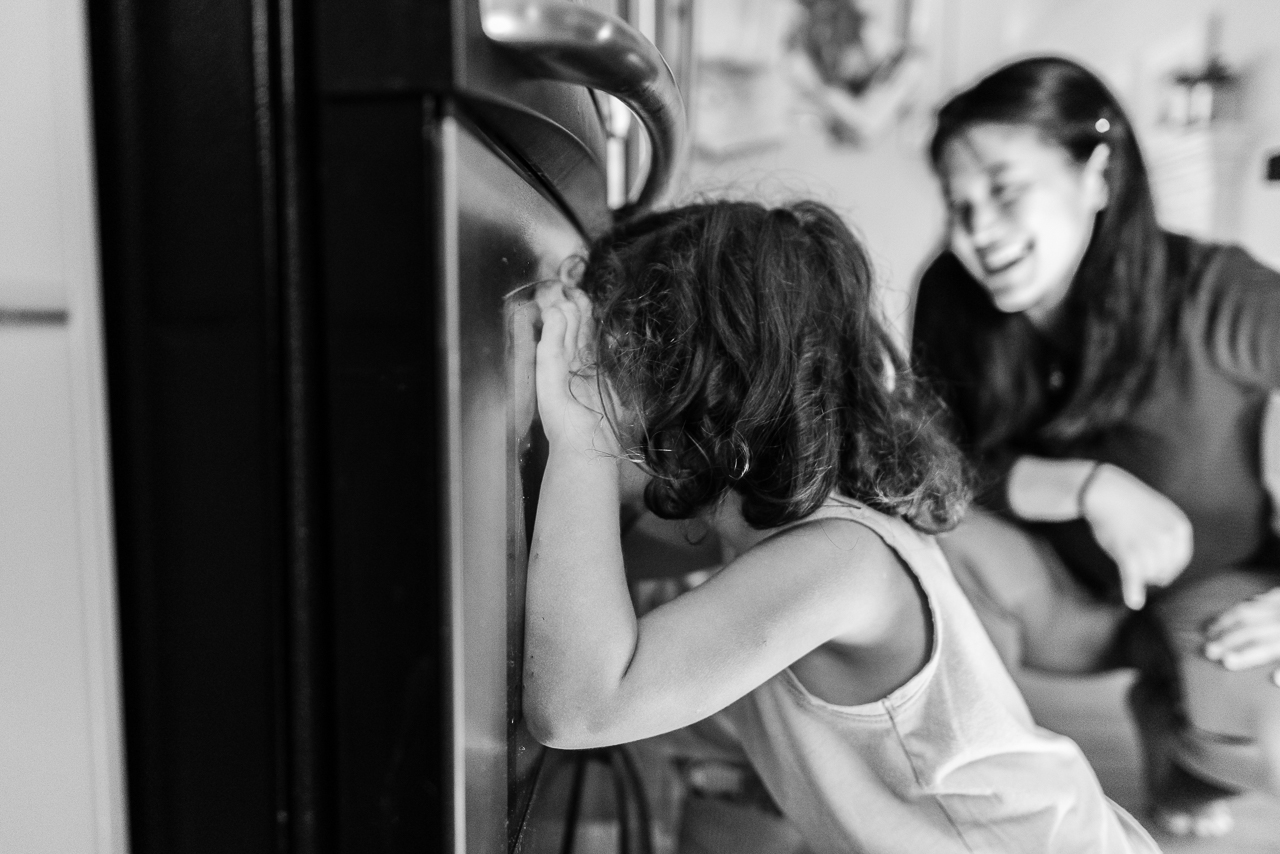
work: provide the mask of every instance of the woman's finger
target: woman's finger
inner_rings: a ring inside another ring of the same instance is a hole
[[[1246,669],[1264,664],[1280,662],[1280,623],[1273,621],[1242,626],[1215,640],[1206,643],[1204,653],[1207,658],[1219,662],[1229,670]]]
[[[1248,623],[1248,612],[1237,604],[1213,620],[1205,629],[1205,635],[1208,640],[1214,641],[1226,634]]]
[[[1222,660],[1228,656],[1243,651],[1256,644],[1267,642],[1272,639],[1280,639],[1280,625],[1273,623],[1255,623],[1241,626],[1205,644],[1205,654],[1213,660]]]
[[[1132,555],[1124,555],[1118,562],[1120,569],[1123,599],[1126,606],[1132,610],[1139,610],[1144,606],[1146,598],[1146,583],[1144,562],[1140,557]]]
[[[1244,626],[1261,621],[1280,619],[1280,608],[1274,599],[1255,597],[1236,604],[1214,619],[1205,630],[1206,637],[1210,640],[1215,640]]]
[[[1233,671],[1246,670],[1265,665],[1272,665],[1280,663],[1280,636],[1266,638],[1260,638],[1246,646],[1224,653],[1218,660],[1225,669]]]

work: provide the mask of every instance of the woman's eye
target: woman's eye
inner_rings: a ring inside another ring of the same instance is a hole
[[[997,201],[1006,202],[1015,200],[1021,196],[1025,190],[1025,185],[1019,184],[995,184],[992,189],[992,195]]]

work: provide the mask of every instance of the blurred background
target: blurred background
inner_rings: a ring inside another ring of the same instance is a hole
[[[524,551],[539,473],[539,435],[529,407],[527,284],[546,279],[622,209],[710,195],[822,199],[864,235],[879,269],[886,313],[904,333],[914,278],[941,240],[942,210],[923,152],[936,103],[996,64],[1032,52],[1068,54],[1102,73],[1136,120],[1166,226],[1239,244],[1280,267],[1280,5],[1269,0],[613,0],[537,6],[475,0],[240,0],[4,0],[0,24],[0,850],[18,852],[250,852],[563,850],[570,819],[582,819],[577,851],[625,849],[623,807],[645,783],[657,842],[672,847],[678,786],[651,764],[629,770],[618,756],[548,757],[519,727],[519,637]],[[1091,704],[1065,713],[1079,686],[1030,686],[1046,721],[1079,734],[1116,799],[1137,808],[1131,737],[1120,721],[1120,683],[1094,680]],[[1260,850],[1280,832],[1273,803],[1245,804],[1242,834],[1211,850]],[[594,33],[634,64],[611,64],[567,36]]]
[[[848,3],[696,0],[699,77],[690,98],[695,109],[695,153],[689,178],[691,190],[768,196],[815,195],[842,210],[878,256],[890,313],[900,323],[914,277],[939,243],[943,209],[922,152],[931,129],[932,109],[949,94],[1011,58],[1034,53],[1061,54],[1085,63],[1104,77],[1133,117],[1154,177],[1161,217],[1169,228],[1243,244],[1272,266],[1280,260],[1280,185],[1267,180],[1267,160],[1280,150],[1280,73],[1269,34],[1280,21],[1280,9],[1263,2],[1148,2],[1144,0],[860,0],[858,19],[841,28],[813,13]],[[842,39],[869,54],[870,70],[817,72],[812,54],[839,51]],[[816,21],[810,47],[804,45],[805,20]],[[1188,106],[1208,97],[1207,115]]]

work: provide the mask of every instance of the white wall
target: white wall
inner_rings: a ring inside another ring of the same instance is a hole
[[[1242,72],[1243,116],[1227,124],[1230,136],[1240,136],[1238,154],[1226,153],[1231,161],[1219,177],[1221,202],[1227,207],[1209,230],[1214,237],[1241,242],[1259,257],[1280,268],[1280,183],[1265,181],[1265,155],[1280,151],[1280,3],[1270,0],[1075,0],[1067,3],[1046,4],[1044,14],[1030,23],[1014,51],[1066,52],[1102,71],[1135,113],[1142,132],[1154,143],[1158,108],[1152,80],[1169,56],[1201,45],[1210,15],[1216,12],[1221,18],[1221,51],[1228,65]]]
[[[834,207],[866,241],[883,287],[883,304],[888,318],[902,331],[905,327],[910,291],[922,263],[936,246],[943,220],[934,179],[922,154],[935,92],[942,88],[942,45],[930,44],[931,58],[925,77],[922,99],[905,120],[869,146],[857,147],[832,142],[811,109],[800,98],[767,105],[742,121],[782,127],[787,131],[773,143],[728,157],[694,157],[688,183],[688,195],[751,197],[775,202],[811,196]],[[695,28],[702,51],[760,51],[760,27],[742,26],[741,21],[755,10],[787,5],[792,0],[694,0],[698,16]],[[765,58],[783,77],[781,46],[788,18],[772,10],[768,29],[774,34],[772,55]],[[944,0],[916,0],[930,9],[930,39],[941,40]],[[695,106],[704,107],[694,92]],[[737,56],[739,63],[751,57]]]
[[[697,162],[693,170],[690,193],[766,199],[775,202],[810,197],[827,203],[841,213],[868,248],[883,288],[883,304],[887,318],[901,330],[906,330],[909,292],[922,264],[938,241],[943,219],[934,179],[923,158],[918,155],[915,141],[886,140],[868,153],[831,144],[817,128],[801,125],[779,147],[719,162]]]
[[[27,854],[122,854],[126,849],[124,790],[106,456],[106,443],[84,14],[82,0],[3,0],[0,4],[0,851]]]

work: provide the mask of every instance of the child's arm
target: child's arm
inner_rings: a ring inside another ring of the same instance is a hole
[[[549,446],[530,551],[526,596],[524,706],[527,722],[540,741],[554,742],[563,720],[589,713],[598,696],[608,693],[628,664],[636,646],[637,622],[627,589],[620,543],[620,446],[607,421],[601,415],[603,404],[592,378],[581,375],[586,338],[589,333],[590,306],[582,295],[576,294],[577,303],[564,300],[544,308],[541,337],[537,347],[536,372],[538,407]]]
[[[537,363],[539,406],[550,446],[530,558],[526,615],[525,710],[530,727],[541,741],[560,747],[585,747],[634,740],[685,726],[722,709],[819,646],[836,638],[851,647],[881,647],[905,619],[923,620],[915,590],[888,547],[863,526],[834,520],[811,523],[761,543],[705,584],[637,620],[628,596],[619,541],[617,440],[599,415],[594,383],[575,378],[580,317],[590,312],[583,298],[547,309]]]

